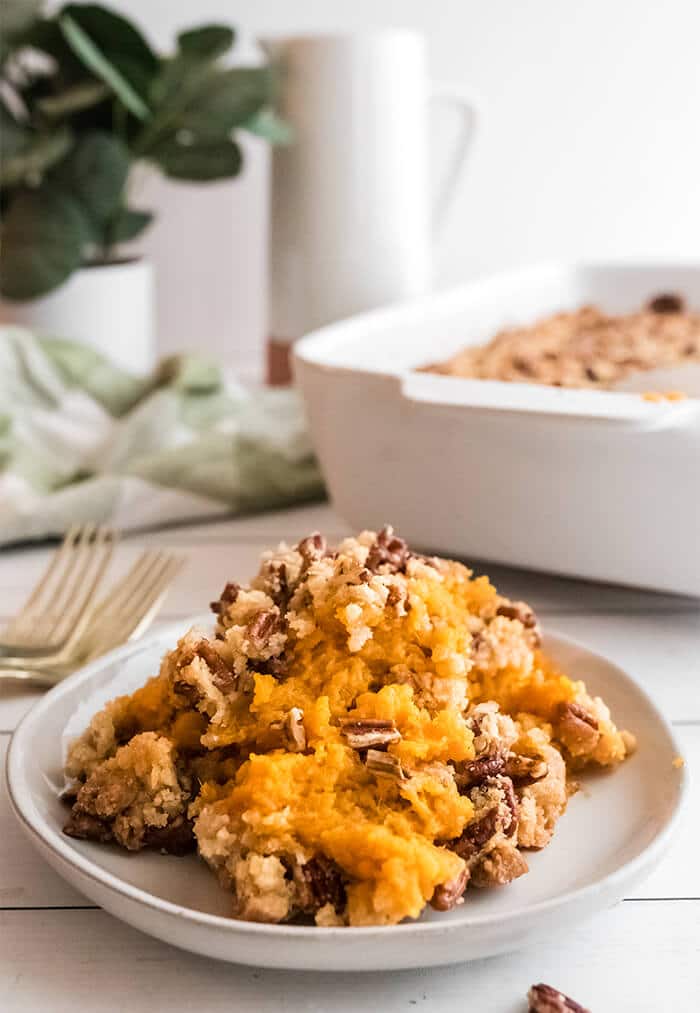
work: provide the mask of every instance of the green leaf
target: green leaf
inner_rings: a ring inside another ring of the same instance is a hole
[[[52,176],[52,181],[69,193],[82,208],[86,217],[100,234],[120,205],[130,166],[130,154],[125,144],[116,137],[101,131],[93,131],[82,136],[67,158],[62,161]]]
[[[141,96],[145,98],[150,81],[159,68],[159,60],[147,41],[131,22],[112,10],[97,4],[68,4],[61,10],[60,15],[68,15],[83,31],[100,51]]]
[[[190,145],[180,143],[174,138],[161,142],[149,155],[160,167],[167,176],[180,180],[207,181],[232,177],[238,174],[242,165],[242,156],[239,148],[234,142],[227,140],[208,144]]]
[[[25,133],[23,142],[18,132],[11,132],[8,139],[3,128],[3,138],[6,145],[9,140],[11,154],[0,161],[0,182],[5,186],[14,186],[24,183],[35,186],[40,182],[44,173],[64,156],[71,146],[73,138],[72,132],[65,126],[48,133]],[[6,150],[4,145],[3,156]]]
[[[135,142],[135,151],[148,155],[164,138],[170,139],[184,130],[194,138],[217,144],[227,139],[234,128],[242,125],[270,100],[272,77],[266,67],[220,69],[200,60],[182,54],[165,62],[151,89],[152,118]]]
[[[206,25],[201,27],[181,32],[177,38],[178,47],[184,54],[194,54],[213,59],[219,56],[232,47],[235,37],[235,33],[230,27],[219,25]]]
[[[178,128],[188,130],[198,137],[223,137],[236,127],[244,125],[269,101],[271,81],[268,69],[263,67],[247,68],[212,69],[188,103],[179,118]]]
[[[62,14],[59,18],[59,24],[68,44],[89,70],[106,83],[129,111],[138,119],[145,120],[149,115],[149,108],[130,82],[122,73],[101,51],[79,24],[68,14]]]
[[[278,116],[272,108],[267,107],[258,111],[247,121],[243,125],[246,130],[266,140],[272,144],[287,145],[294,141],[294,132],[292,127]]]
[[[54,119],[87,109],[102,102],[110,93],[106,85],[101,81],[90,81],[82,82],[67,88],[61,92],[38,100],[36,104],[38,109],[49,119]]]
[[[25,191],[14,198],[3,221],[1,233],[3,252],[0,274],[0,291],[7,299],[24,300],[41,296],[55,288],[83,263],[83,249],[89,237],[89,229],[80,208],[72,198],[60,192],[43,188],[36,191]]]
[[[152,213],[128,208],[122,208],[110,224],[109,229],[110,240],[113,244],[131,241],[139,236],[151,223],[154,217]]]

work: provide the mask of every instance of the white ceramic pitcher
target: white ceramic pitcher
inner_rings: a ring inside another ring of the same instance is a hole
[[[261,40],[261,44],[280,72],[279,113],[294,129],[294,142],[274,149],[272,168],[270,350],[268,374],[273,383],[288,380],[288,345],[310,329],[362,310],[422,295],[431,288],[433,236],[446,213],[475,131],[476,112],[473,100],[458,86],[432,84],[428,81],[424,39],[409,30],[382,30],[355,35],[319,35]],[[429,180],[429,108],[432,100],[450,103],[461,115],[461,128],[436,196]]]

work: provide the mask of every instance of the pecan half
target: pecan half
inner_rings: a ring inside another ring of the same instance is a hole
[[[369,770],[376,775],[388,777],[400,782],[409,780],[403,769],[400,759],[392,754],[381,750],[373,749],[368,749],[366,757],[366,765]]]
[[[572,999],[547,984],[540,983],[532,986],[528,993],[528,1013],[589,1013],[591,1012]]]
[[[465,789],[482,784],[488,778],[493,777],[504,772],[505,760],[502,754],[496,753],[485,755],[458,765],[455,770],[455,781],[461,792]]]
[[[511,779],[520,783],[529,783],[541,779],[548,774],[548,763],[540,757],[531,757],[511,752],[506,756],[503,773]]]
[[[340,733],[346,738],[349,746],[357,750],[388,745],[399,740],[401,736],[393,720],[371,719],[355,719],[350,718],[340,720]]]
[[[556,729],[563,744],[573,756],[584,754],[592,751],[598,743],[600,736],[597,720],[578,704],[574,703],[561,703],[558,709],[558,719]]]
[[[397,573],[401,572],[405,573],[407,563],[411,555],[406,542],[401,538],[394,535],[393,528],[387,524],[377,535],[376,539],[370,548],[366,562],[366,567],[371,571],[376,573],[380,567],[386,567],[391,572]]]
[[[459,875],[454,879],[444,884],[437,886],[429,903],[433,909],[440,911],[447,911],[452,909],[462,902],[462,898],[466,888],[469,878],[469,872],[466,864]]]

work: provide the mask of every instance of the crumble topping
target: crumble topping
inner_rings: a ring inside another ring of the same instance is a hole
[[[449,375],[485,379],[536,383],[561,387],[607,389],[631,374],[652,369],[700,361],[700,313],[687,310],[682,299],[676,294],[661,294],[650,301],[644,309],[628,314],[607,314],[592,305],[574,311],[557,313],[528,326],[513,327],[501,331],[486,345],[467,347],[445,362],[426,367],[427,371]]]
[[[313,919],[320,925],[382,925],[417,917],[428,903],[441,912],[462,903],[468,887],[502,886],[527,872],[526,850],[547,845],[572,791],[569,772],[589,765],[614,766],[633,748],[633,736],[616,729],[606,705],[560,671],[543,655],[538,619],[526,602],[510,601],[460,563],[417,556],[389,527],[344,540],[333,550],[319,533],[266,554],[250,585],[229,582],[213,605],[215,632],[191,629],[163,659],[159,673],[133,694],[109,702],[70,749],[66,764],[74,801],[65,833],[134,850],[153,848],[179,854],[195,848],[232,896],[232,915],[254,921]]]

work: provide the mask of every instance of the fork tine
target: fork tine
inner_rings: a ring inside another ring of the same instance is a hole
[[[139,594],[134,596],[128,609],[123,611],[121,617],[122,626],[134,622],[147,606],[153,595],[169,578],[170,569],[179,562],[179,558],[163,554],[153,567],[149,575],[148,580],[144,582]]]
[[[39,599],[35,604],[33,620],[35,628],[34,638],[38,641],[49,644],[57,643],[57,631],[65,611],[65,601],[70,600],[76,580],[80,578],[87,557],[88,563],[91,555],[91,542],[97,530],[95,524],[89,523],[78,528],[78,535],[59,578],[55,579],[52,585],[46,589],[47,603]]]
[[[169,566],[158,585],[153,590],[144,606],[145,610],[134,627],[129,633],[127,639],[134,639],[142,634],[148,627],[157,613],[172,584],[183,568],[184,560],[179,557],[175,557],[171,561]]]
[[[80,566],[74,567],[75,572],[73,580],[65,582],[63,596],[57,609],[60,618],[54,628],[54,635],[59,644],[65,640],[66,646],[75,643],[82,634],[89,618],[89,608],[93,601],[111,558],[115,542],[115,534],[111,529],[100,527],[94,532],[94,536],[86,546]]]
[[[32,625],[32,620],[39,609],[39,604],[43,596],[52,585],[57,574],[59,582],[62,570],[68,563],[82,530],[81,526],[74,524],[69,528],[60,546],[51,557],[47,566],[20,611],[7,625],[3,631],[3,639],[9,641],[22,641],[32,630],[25,631],[24,627]]]
[[[140,555],[122,580],[111,590],[109,594],[96,605],[90,616],[90,628],[96,627],[105,617],[114,618],[127,605],[147,577],[150,569],[160,555],[158,551],[146,550]]]
[[[157,553],[156,559],[147,579],[142,582],[137,594],[131,598],[128,610],[123,609],[110,625],[101,631],[96,623],[96,635],[90,644],[86,660],[99,656],[111,648],[132,638],[144,631],[153,619],[174,578],[183,566],[184,558]]]

